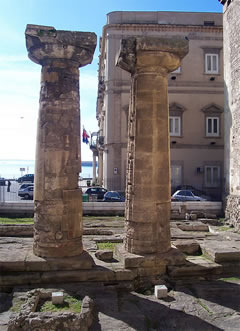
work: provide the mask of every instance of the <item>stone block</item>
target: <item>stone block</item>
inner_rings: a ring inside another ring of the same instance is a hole
[[[175,265],[185,265],[186,263],[185,255],[184,255],[181,251],[174,247],[170,247],[172,248],[168,251],[157,255],[157,263],[164,264],[168,265],[166,266]]]
[[[105,261],[109,261],[113,259],[113,251],[111,250],[98,250],[95,254],[96,257],[100,260]]]
[[[209,260],[205,259],[201,257],[189,257],[186,264],[177,266],[178,265],[171,265],[167,267],[167,271],[169,276],[175,278],[186,278],[197,277],[202,276],[202,277],[214,275],[218,275],[222,273],[222,266]]]
[[[61,258],[42,258],[37,256],[33,254],[32,250],[29,250],[25,260],[25,270],[28,271],[43,271],[66,270],[87,270],[91,269],[94,263],[92,257],[85,251],[81,254],[77,256],[73,257]]]
[[[116,279],[118,281],[132,281],[134,280],[136,275],[135,274],[135,273],[131,271],[133,270],[121,269],[119,268],[114,270]]]
[[[203,252],[216,262],[218,263],[229,262],[240,262],[240,245],[238,241],[220,241],[222,242],[217,241],[215,242],[207,242],[207,244],[202,247]]]
[[[179,224],[178,223],[178,227],[183,231],[198,231],[209,232],[209,228],[207,224],[204,224],[200,222],[187,222]]]
[[[52,304],[63,304],[64,299],[64,295],[63,292],[52,292]]]
[[[166,272],[166,265],[161,265],[161,266],[149,268],[144,267],[138,268],[137,267],[137,272],[136,270],[138,276],[143,277],[157,276],[161,276],[165,274]]]
[[[175,246],[182,252],[189,255],[195,255],[199,253],[201,249],[200,248],[200,244],[193,240],[176,240],[174,243]]]
[[[158,299],[167,297],[168,291],[167,287],[164,285],[155,285],[154,289],[154,293],[156,297],[157,299],[158,297]]]

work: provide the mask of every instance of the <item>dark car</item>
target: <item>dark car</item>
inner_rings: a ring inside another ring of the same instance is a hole
[[[112,202],[124,202],[125,200],[125,198],[120,195],[117,191],[110,191],[106,192],[104,196],[103,201]]]
[[[207,200],[203,198],[195,195],[193,193],[191,190],[178,190],[172,195],[171,200],[174,201],[205,201]]]
[[[104,194],[108,191],[104,188],[95,186],[93,187],[89,187],[85,192],[85,194],[88,194],[89,196],[93,195],[97,195],[97,200],[102,200],[104,198]]]
[[[29,182],[33,183],[34,181],[34,174],[27,174],[23,176],[18,178],[18,183]]]
[[[30,199],[32,200],[33,198],[34,190],[34,186],[32,185],[33,186],[28,186],[22,189],[19,189],[18,194],[18,196],[23,198],[27,200]]]

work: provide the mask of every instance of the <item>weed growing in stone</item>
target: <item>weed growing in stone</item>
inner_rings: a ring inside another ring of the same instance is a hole
[[[200,306],[207,311],[209,315],[210,315],[214,314],[212,312],[207,305],[202,302],[198,297],[197,300],[197,301]]]
[[[24,304],[28,301],[27,300],[26,298],[18,297],[13,299],[13,304],[11,308],[10,309],[11,312],[19,313],[23,304]]]
[[[115,245],[118,243],[108,242],[103,242],[101,243],[97,243],[97,248],[100,250],[112,250],[113,252]]]
[[[34,222],[33,218],[14,218],[0,217],[0,224],[33,224]]]
[[[232,229],[230,227],[225,225],[226,226],[221,226],[216,229],[219,231],[228,231]]]
[[[230,277],[226,278],[220,278],[221,281],[225,281],[227,282],[230,281],[228,282],[235,281],[240,281],[240,277]]]
[[[80,313],[81,309],[81,305],[82,301],[75,297],[69,295],[65,297],[64,296],[64,300],[63,304],[52,304],[52,302],[50,300],[43,303],[39,310],[41,312],[57,312],[70,311],[76,313]]]

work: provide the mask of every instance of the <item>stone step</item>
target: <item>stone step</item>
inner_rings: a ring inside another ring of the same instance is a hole
[[[1,272],[9,272],[13,271],[20,272],[28,272],[37,271],[41,272],[45,271],[70,270],[87,270],[91,269],[94,263],[92,258],[85,250],[81,255],[73,257],[59,258],[42,258],[37,256],[33,254],[32,247],[23,246],[19,250],[17,254],[13,254],[11,250],[8,249],[8,244],[6,247],[2,248],[0,252],[0,268]]]
[[[207,259],[201,256],[192,257],[192,256],[186,258],[187,263],[182,265],[176,266],[168,266],[167,268],[167,272],[171,279],[172,278],[184,278],[199,277],[203,277],[207,276],[208,277],[214,275],[219,275],[222,273],[223,269],[222,265],[218,264]]]
[[[110,283],[117,282],[131,281],[136,277],[130,270],[122,269],[117,269],[113,270],[101,267],[94,267],[93,269],[87,270],[71,270],[60,271],[30,272],[2,272],[0,276],[0,287],[12,286],[23,285],[59,283],[84,282],[101,282],[105,283],[112,282]]]
[[[182,230],[183,231],[194,231],[209,232],[209,228],[208,225],[201,222],[196,221],[194,222],[185,222],[177,223],[178,228]]]
[[[201,248],[203,253],[210,257],[213,261],[217,263],[234,262],[240,262],[240,241],[235,241],[231,240],[225,241],[221,240],[223,241],[209,241],[205,244],[201,244]]]

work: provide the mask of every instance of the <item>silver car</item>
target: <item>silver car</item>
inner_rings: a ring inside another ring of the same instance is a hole
[[[172,195],[171,200],[174,201],[206,201],[206,199],[199,196],[194,195],[192,191],[190,190],[178,190]]]
[[[26,186],[28,187],[24,187],[22,188],[21,186],[18,192],[18,196],[23,198],[27,200],[31,200],[29,199],[33,200],[34,188],[34,186]]]

